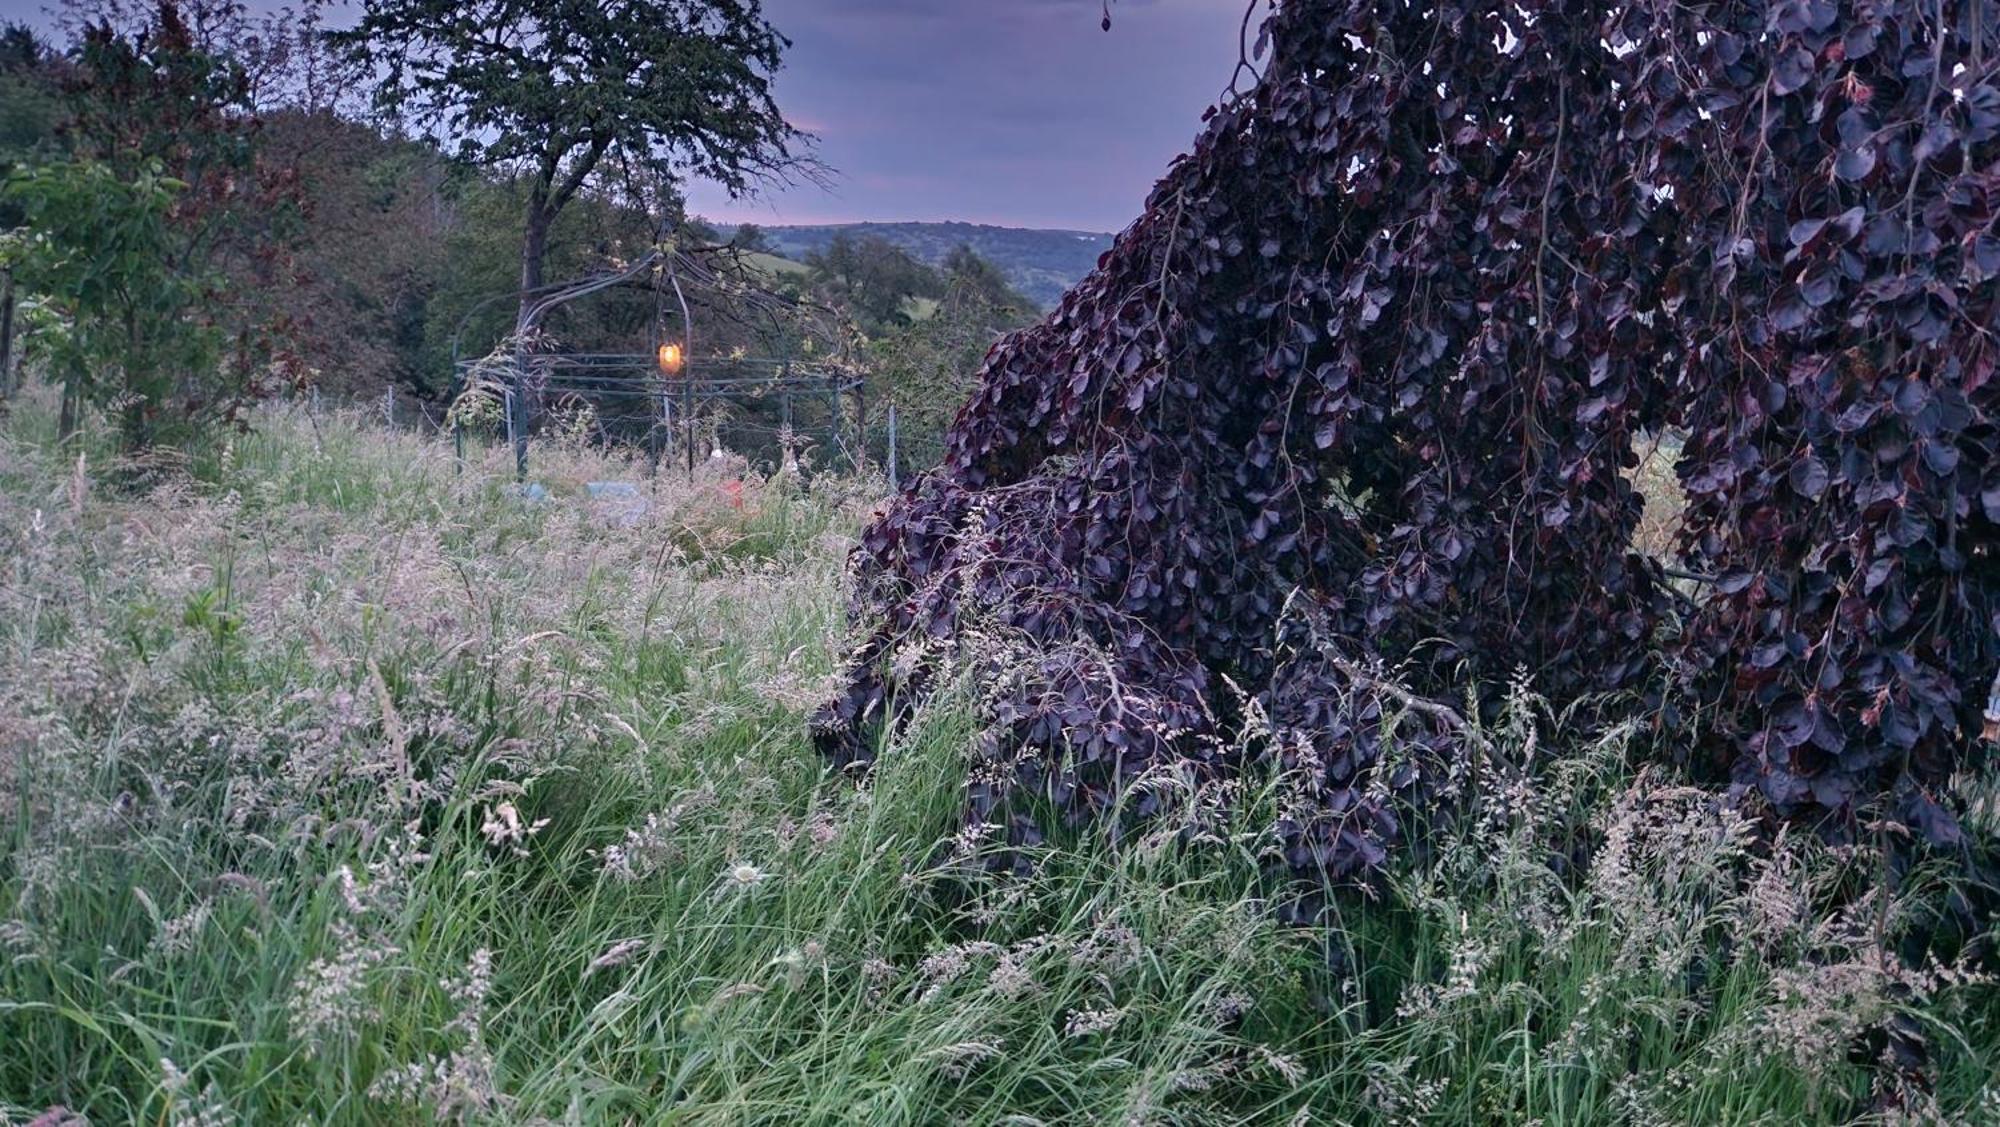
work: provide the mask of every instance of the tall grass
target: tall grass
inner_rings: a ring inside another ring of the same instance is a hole
[[[922,713],[863,783],[828,773],[803,740],[803,719],[840,655],[843,553],[874,491],[846,480],[657,481],[644,512],[586,499],[585,480],[646,480],[643,468],[580,450],[537,454],[548,500],[519,497],[498,455],[457,472],[441,444],[335,417],[267,413],[250,432],[114,491],[91,450],[60,454],[31,406],[0,439],[0,1122],[26,1122],[59,1107],[100,1122],[1304,1122],[1785,1123],[1886,1119],[2000,1122],[2000,991],[1969,966],[1885,959],[1883,949],[1942,893],[1947,874],[1912,874],[1892,896],[1865,895],[1880,858],[1788,836],[1771,848],[1720,798],[1636,765],[1629,731],[1580,737],[1520,686],[1490,737],[1521,774],[1396,868],[1377,897],[1335,894],[1332,927],[1281,925],[1270,879],[1284,780],[1251,778],[1228,794],[1197,792],[1143,835],[1113,847],[1089,830],[1033,848],[1025,877],[982,864],[1000,845],[959,827],[976,684]],[[1921,1069],[1881,1066],[1883,1028],[1927,1049]]]

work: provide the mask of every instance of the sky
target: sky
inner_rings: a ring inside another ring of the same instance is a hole
[[[997,225],[1116,232],[1138,215],[1147,192],[1176,154],[1186,151],[1235,67],[1246,0],[1110,0],[1111,30],[1100,30],[1105,0],[764,0],[766,17],[792,42],[774,86],[779,106],[794,125],[818,136],[812,152],[834,171],[830,184],[764,190],[755,198],[733,200],[716,185],[689,183],[690,211],[719,222],[764,224],[958,220]],[[61,0],[0,0],[0,16],[46,25]],[[359,4],[334,0],[327,15],[330,27],[350,23]],[[277,8],[283,0],[248,0],[252,12]]]
[[[795,125],[819,136],[816,154],[838,173],[829,189],[806,185],[736,202],[711,185],[690,185],[690,210],[718,221],[767,224],[940,220],[1116,232],[1139,214],[1146,194],[1174,156],[1188,148],[1234,68],[1246,0],[1114,0],[1111,31],[1100,31],[1101,0],[765,0],[767,18],[794,43],[774,88],[780,107]]]

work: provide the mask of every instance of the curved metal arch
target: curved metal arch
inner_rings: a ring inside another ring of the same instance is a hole
[[[473,316],[483,309],[500,300],[518,300],[536,294],[543,295],[517,320],[516,333],[532,327],[551,310],[576,299],[630,280],[652,268],[664,255],[657,246],[622,269],[602,272],[579,280],[553,283],[531,289],[499,292],[490,294],[476,302],[461,316],[451,339],[452,361],[455,373],[463,358],[461,350],[463,338]]]
[[[487,295],[470,306],[460,318],[451,339],[451,401],[463,394],[467,365],[462,346],[473,317],[498,301],[530,299],[518,317],[512,337],[513,377],[504,389],[508,441],[515,451],[516,477],[525,478],[527,455],[527,394],[524,332],[535,327],[556,308],[590,295],[635,282],[650,272],[656,307],[654,330],[663,343],[668,339],[658,303],[670,288],[680,311],[683,364],[694,364],[692,312],[682,278],[698,289],[716,288],[722,278],[714,264],[680,249],[673,241],[672,230],[662,230],[659,243],[629,263],[576,280]],[[688,429],[683,440],[690,476],[695,471],[694,435],[696,380],[691,377],[658,387],[661,421],[671,429],[673,391],[680,391],[680,422]],[[778,300],[788,307],[830,312],[816,303],[763,291],[766,300],[754,304],[777,325],[778,311],[769,302]],[[858,380],[845,382],[816,379],[832,397],[853,393],[859,415],[862,399]],[[826,334],[843,364],[850,347],[845,334],[829,330]],[[781,378],[792,370],[791,343],[783,332],[775,333],[784,343],[785,358],[777,362]],[[463,460],[463,427],[453,423],[454,446]]]

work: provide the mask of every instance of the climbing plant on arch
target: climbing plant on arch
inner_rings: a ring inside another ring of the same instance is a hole
[[[1171,795],[1154,780],[1226,778],[1258,755],[1287,766],[1287,866],[1316,881],[1363,876],[1415,829],[1394,812],[1449,805],[1451,766],[1478,750],[1451,702],[1524,666],[1544,693],[1606,709],[1652,707],[1638,688],[1672,677],[1702,706],[1700,764],[1756,789],[1776,811],[1836,828],[1879,813],[1948,845],[1958,832],[1939,784],[1978,755],[1980,710],[2000,659],[2000,472],[1994,414],[2000,193],[2000,2],[1919,0],[1624,0],[1290,0],[1268,16],[1249,88],[1226,98],[1102,262],[1045,321],[996,345],[936,467],[867,528],[855,557],[857,642],[844,691],[814,718],[818,746],[841,763],[869,762],[884,730],[937,687],[942,664],[1011,638],[1031,658],[990,693],[968,786],[968,817],[1035,841],[1047,818],[1143,817]],[[1683,428],[1681,568],[1705,580],[1682,602],[1629,540],[1642,503],[1625,477],[1637,433]],[[1269,735],[1251,744],[1212,738],[1239,719],[1226,678],[1265,720]],[[1395,713],[1400,754],[1385,761],[1384,717]]]

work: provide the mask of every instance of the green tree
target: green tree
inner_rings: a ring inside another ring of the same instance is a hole
[[[949,253],[940,267],[942,293],[930,315],[879,337],[871,343],[871,395],[878,401],[896,405],[900,429],[898,460],[904,467],[925,468],[941,460],[945,431],[974,388],[978,367],[992,343],[1005,333],[1033,322],[1038,317],[1033,302],[1010,288],[998,268],[963,245]]]
[[[773,248],[767,232],[755,223],[743,223],[736,228],[732,234],[729,244],[737,249],[746,253],[771,253]]]
[[[0,180],[4,180],[19,163],[34,156],[52,144],[59,113],[59,101],[50,65],[50,51],[28,26],[11,23],[0,30]],[[18,325],[15,277],[10,269],[0,264],[0,399],[6,398],[12,387]],[[18,227],[24,220],[17,207],[0,198],[0,233]]]
[[[1024,323],[1036,311],[1035,302],[1013,288],[999,267],[962,242],[949,251],[939,266],[946,290],[958,294],[960,304],[983,308],[991,315],[1001,315],[1012,322]]]
[[[513,220],[521,214],[527,189],[520,181],[497,181],[481,176],[459,176],[446,186],[451,223],[436,251],[435,291],[430,294],[423,329],[423,367],[440,389],[449,370],[452,336],[464,327],[463,354],[482,355],[510,334],[516,323],[516,309],[488,298],[513,290],[520,252],[519,226]],[[612,260],[629,260],[645,252],[658,232],[655,222],[643,212],[594,195],[585,195],[564,210],[551,227],[546,266],[552,278],[584,275]],[[585,351],[651,351],[652,306],[640,288],[617,287],[556,309],[541,326],[567,346]]]
[[[426,365],[425,326],[434,312],[452,318],[457,313],[432,310],[432,297],[465,266],[449,255],[451,233],[476,218],[466,214],[461,201],[469,184],[484,184],[477,172],[444,159],[429,142],[386,138],[371,127],[324,110],[280,109],[264,117],[259,136],[260,158],[296,171],[310,221],[294,249],[298,276],[282,296],[316,385],[336,395],[379,396],[386,385],[397,384],[420,394],[444,386],[442,365]],[[515,248],[493,239],[495,269],[471,271],[489,289],[510,289]],[[505,231],[515,210],[502,215],[477,215]]]
[[[773,99],[770,83],[788,43],[762,15],[759,0],[628,0],[615,4],[561,0],[367,0],[359,24],[332,37],[353,59],[381,73],[377,104],[455,139],[461,154],[480,163],[520,169],[528,185],[519,258],[521,289],[540,287],[554,219],[580,192],[617,174],[616,186],[637,197],[669,190],[685,175],[704,177],[740,194],[761,178],[779,178],[807,167],[795,151],[806,138],[786,122]]]
[[[154,412],[180,382],[198,379],[214,368],[224,338],[214,325],[197,315],[205,286],[201,277],[180,268],[179,237],[168,216],[185,183],[163,176],[156,162],[127,178],[99,161],[67,161],[17,170],[5,184],[4,198],[24,215],[27,224],[0,244],[0,257],[26,290],[41,297],[60,321],[32,339],[63,387],[61,432],[66,439],[75,433],[84,401],[121,411],[121,434],[128,449],[150,442]]]
[[[52,68],[52,59],[46,45],[26,26],[15,24],[0,28],[0,173],[52,143],[60,114],[60,102]],[[0,217],[0,226],[13,226],[5,217]]]
[[[942,297],[944,288],[938,273],[884,237],[870,234],[857,237],[845,231],[835,233],[825,250],[809,254],[806,261],[828,302],[846,308],[861,328],[873,337],[913,324],[914,299]]]
[[[228,413],[257,390],[284,339],[282,300],[289,277],[285,237],[296,225],[291,176],[256,161],[257,120],[249,106],[246,70],[236,60],[203,47],[175,0],[159,0],[144,25],[88,24],[57,70],[62,109],[56,145],[44,145],[9,175],[1,193],[21,224],[7,251],[20,288],[38,298],[60,327],[37,347],[65,386],[65,430],[74,430],[83,401],[116,408],[126,448],[151,444],[170,405],[187,421]]]

